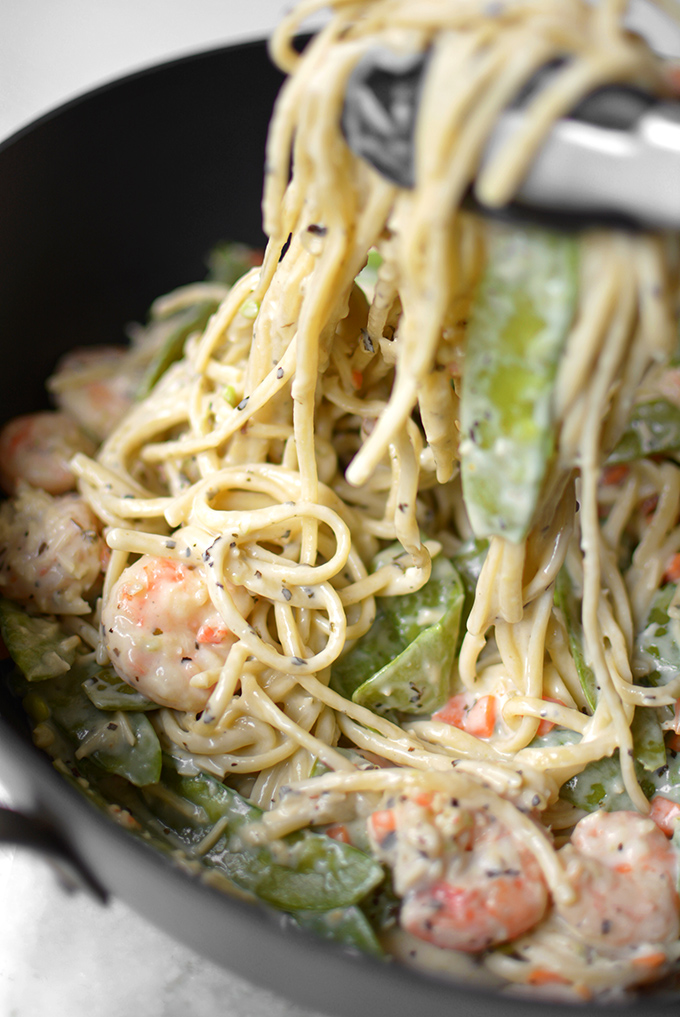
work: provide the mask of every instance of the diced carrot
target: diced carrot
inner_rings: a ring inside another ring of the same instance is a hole
[[[229,633],[229,630],[224,623],[217,623],[205,622],[200,627],[197,632],[196,638],[199,643],[218,644],[222,642]]]
[[[413,796],[413,801],[420,806],[426,808],[431,805],[434,797],[434,792],[430,791],[428,792],[420,792]]]
[[[661,795],[655,794],[651,800],[651,807],[649,816],[668,837],[672,837],[675,830],[676,822],[680,816],[680,805],[672,800],[668,799]]]
[[[489,737],[493,734],[496,718],[496,696],[483,696],[470,705],[470,696],[466,693],[458,693],[449,699],[447,703],[433,714],[433,719],[438,720],[465,731],[477,737],[484,738]]]
[[[362,372],[354,368],[351,373],[352,384],[355,389],[360,389],[363,383],[363,376]]]
[[[680,751],[680,734],[673,733],[666,743],[667,747],[678,754]]]
[[[341,823],[335,823],[326,828],[325,833],[334,840],[347,844],[351,844],[351,840],[347,826]]]
[[[680,579],[680,552],[674,554],[667,564],[663,577],[663,582],[666,583],[670,582],[677,583]]]
[[[546,719],[540,721],[537,731],[537,736],[542,736],[550,732],[555,725],[555,723]],[[543,697],[545,702],[551,702],[562,706],[566,705],[562,701],[549,697]]]
[[[379,844],[382,844],[387,837],[396,829],[396,819],[393,808],[384,810],[378,810],[369,817],[369,822],[374,836]]]
[[[467,711],[467,697],[465,693],[460,693],[453,696],[437,711],[433,715],[433,719],[462,729],[465,715]]]
[[[489,738],[493,735],[496,718],[496,697],[489,695],[478,699],[468,712],[464,720],[464,727],[467,732],[480,738]]]
[[[569,984],[569,979],[558,973],[548,969],[542,968],[538,968],[531,973],[528,978],[529,984],[538,986],[552,983],[563,984]]]
[[[655,951],[641,955],[632,959],[631,962],[634,966],[641,968],[652,968],[657,967],[666,962],[667,958],[666,954],[661,951]]]
[[[602,475],[602,483],[605,485],[618,485],[625,479],[629,472],[629,467],[625,464],[614,464],[604,469]]]

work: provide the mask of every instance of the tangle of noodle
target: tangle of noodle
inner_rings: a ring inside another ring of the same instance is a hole
[[[398,596],[423,586],[442,543],[470,536],[457,468],[458,397],[450,381],[466,341],[460,319],[483,267],[486,224],[460,208],[471,183],[484,204],[498,207],[512,198],[551,124],[601,83],[626,81],[657,92],[666,87],[663,67],[642,41],[621,27],[625,4],[611,0],[594,7],[579,0],[332,0],[329,20],[299,56],[292,38],[323,0],[303,0],[281,25],[272,42],[273,57],[290,75],[278,100],[270,131],[263,211],[268,243],[263,265],[240,280],[179,361],[103,444],[96,458],[74,458],[80,489],[106,526],[112,554],[103,601],[134,554],[149,554],[189,561],[204,572],[214,606],[237,639],[224,665],[208,682],[213,691],[201,715],[162,708],[154,721],[166,744],[181,745],[212,773],[232,776],[266,812],[261,830],[272,837],[320,820],[312,802],[325,790],[330,802],[407,788],[445,789],[470,807],[491,810],[535,855],[555,899],[569,899],[570,889],[555,849],[525,812],[538,807],[553,832],[571,826],[579,816],[558,798],[560,786],[590,762],[619,753],[626,793],[641,813],[650,809],[633,769],[631,724],[635,707],[673,705],[679,689],[638,685],[632,644],[673,553],[679,550],[680,474],[674,461],[633,463],[605,522],[600,521],[602,463],[627,421],[635,394],[674,349],[677,257],[674,238],[594,230],[581,236],[578,308],[559,367],[553,408],[558,445],[534,526],[522,544],[491,538],[456,667],[468,690],[503,691],[503,733],[487,740],[431,718],[395,722],[344,698],[329,686],[330,668],[348,642],[368,632],[375,617],[375,596]],[[358,61],[377,43],[403,53],[432,50],[416,127],[416,189],[399,190],[351,154],[338,126],[348,78]],[[504,980],[530,982],[532,972],[557,964],[567,980],[595,991],[635,982],[641,975],[629,958],[585,960],[563,929],[549,920],[523,940],[522,955],[491,951],[485,964]],[[552,588],[564,562],[581,595],[584,648],[599,692],[594,710],[585,701]],[[479,172],[481,154],[506,103],[544,64],[569,56],[529,105],[524,128]],[[657,499],[624,576],[618,552],[644,497]],[[371,305],[353,283],[373,247],[383,256]],[[580,736],[564,745],[531,746],[544,718]],[[369,569],[378,549],[397,540],[408,564]],[[383,767],[359,770],[340,744],[380,757]],[[229,590],[244,587],[256,603],[244,617]],[[226,383],[239,395],[236,407],[220,397]],[[422,542],[421,524],[429,516],[431,540]]]

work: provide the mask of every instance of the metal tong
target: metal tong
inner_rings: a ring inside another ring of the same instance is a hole
[[[629,86],[613,85],[596,90],[553,127],[511,205],[501,209],[482,207],[472,187],[465,203],[487,214],[534,219],[566,228],[597,223],[660,230],[680,228],[680,102],[666,101]],[[428,54],[403,55],[378,47],[361,60],[349,78],[341,124],[349,147],[387,178],[404,188],[414,187],[414,134],[420,93],[428,62]],[[555,72],[558,61],[542,70],[503,113],[485,150],[483,161],[488,160],[516,132],[526,114],[526,102],[548,74]]]

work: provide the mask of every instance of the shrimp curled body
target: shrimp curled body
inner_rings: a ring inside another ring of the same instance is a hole
[[[572,904],[557,904],[557,913],[581,939],[603,952],[613,954],[644,944],[665,944],[677,939],[680,929],[676,852],[669,840],[651,819],[629,810],[609,813],[597,812],[586,816],[575,827],[570,843],[560,850],[560,855],[568,877],[578,894]]]
[[[115,670],[122,679],[162,706],[195,712],[203,709],[235,639],[211,601],[207,585],[199,569],[165,558],[144,555],[125,570],[114,585],[102,611],[102,624],[105,646]],[[229,584],[230,591],[240,609],[247,613],[250,603],[248,595]],[[192,682],[199,674],[204,676],[203,682]]]
[[[141,377],[132,360],[130,352],[124,346],[98,346],[71,350],[62,357],[48,382],[48,386],[59,408],[76,420],[84,431],[98,442],[105,439],[133,406]]]
[[[5,424],[0,432],[0,485],[8,494],[14,494],[22,481],[55,495],[62,494],[75,488],[75,478],[69,466],[69,460],[78,452],[93,454],[95,446],[73,418],[65,413],[57,411],[46,411],[23,415],[13,418]]]
[[[392,808],[375,813],[369,818],[368,831],[376,851],[393,869],[395,890],[403,899],[399,922],[406,931],[441,948],[474,953],[513,939],[530,929],[542,919],[548,905],[548,892],[542,871],[533,854],[517,840],[504,824],[491,815],[461,808],[455,804],[437,801],[440,794],[411,797],[403,796]]]
[[[21,482],[16,495],[0,504],[0,593],[16,602],[48,614],[82,615],[90,612],[109,553],[101,534],[99,521],[83,499],[72,492],[55,496]]]

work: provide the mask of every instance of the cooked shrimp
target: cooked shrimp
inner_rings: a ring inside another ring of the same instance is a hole
[[[0,507],[0,590],[4,596],[45,613],[68,614],[86,614],[92,609],[86,598],[92,599],[109,553],[99,531],[98,521],[84,500],[74,493],[53,496],[44,491],[21,484],[15,498],[5,501]]]
[[[121,678],[160,705],[195,712],[205,708],[211,689],[193,686],[190,680],[199,673],[217,671],[225,662],[235,638],[212,603],[206,583],[199,569],[165,558],[144,555],[122,572],[102,610],[102,625],[106,648],[114,668]],[[247,613],[251,603],[249,595],[225,582],[239,609]]]
[[[440,793],[400,797],[396,803],[372,814],[368,822],[369,837],[375,850],[393,869],[395,891],[403,898],[399,922],[406,931],[441,948],[470,952],[477,952],[515,938],[536,925],[544,915],[548,902],[548,893],[541,869],[533,854],[514,837],[509,829],[492,815],[462,808]]]
[[[71,416],[57,411],[45,411],[18,416],[6,423],[0,432],[0,484],[7,493],[12,494],[22,480],[34,487],[40,488],[52,494],[61,494],[75,488],[75,479],[68,462],[77,451],[90,455],[94,452],[95,446]]]
[[[678,866],[675,849],[653,820],[631,811],[599,812],[588,815],[576,825],[570,843],[559,851],[569,879],[577,892],[577,899],[570,905],[556,904],[557,913],[582,940],[604,952],[613,953],[643,944],[666,944],[676,939],[680,931],[677,873]]]
[[[99,441],[103,440],[126,414],[133,404],[140,379],[139,369],[133,362],[126,347],[120,346],[98,346],[89,348],[78,348],[67,353],[58,363],[55,371],[48,381],[48,387],[59,408],[69,413],[88,434]]]

